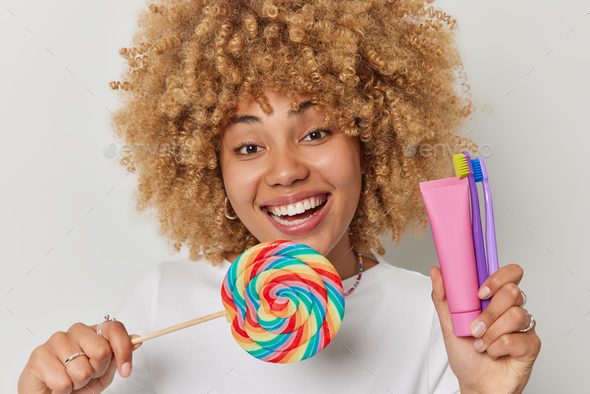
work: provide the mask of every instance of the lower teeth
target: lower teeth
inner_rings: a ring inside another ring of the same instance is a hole
[[[322,206],[322,208],[312,214],[308,217],[304,219],[301,219],[292,221],[288,221],[269,212],[270,216],[276,221],[281,224],[285,225],[290,226],[296,225],[304,222],[308,220],[312,217],[314,216],[324,208]]]

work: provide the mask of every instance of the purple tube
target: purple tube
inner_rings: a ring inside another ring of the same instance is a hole
[[[481,314],[481,303],[477,295],[479,288],[472,233],[469,197],[469,183],[467,178],[461,179],[455,177],[451,178],[420,183],[420,188],[430,223],[441,270],[445,290],[453,327],[454,334],[459,337],[471,336],[470,325]]]

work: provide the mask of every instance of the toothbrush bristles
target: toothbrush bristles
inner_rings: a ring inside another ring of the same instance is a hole
[[[453,155],[453,160],[456,176],[461,179],[469,175],[469,168],[467,163],[466,158],[463,154],[457,154]]]
[[[472,159],[471,161],[473,169],[474,178],[475,182],[481,182],[483,179],[483,174],[480,163],[478,159]]]

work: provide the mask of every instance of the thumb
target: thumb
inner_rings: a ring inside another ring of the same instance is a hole
[[[132,350],[134,351],[140,347],[143,343],[144,342],[140,342],[132,345]],[[139,335],[135,334],[133,334],[129,336],[130,340],[132,340],[139,337]]]
[[[441,271],[439,267],[433,265],[429,271],[433,289],[431,296],[440,321],[443,336],[446,338],[450,335],[454,335],[450,311],[449,309]]]

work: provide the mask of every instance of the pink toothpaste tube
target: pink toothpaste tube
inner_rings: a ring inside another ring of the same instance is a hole
[[[481,314],[481,303],[477,295],[479,287],[471,223],[469,187],[468,178],[461,179],[455,177],[451,178],[419,183],[432,231],[451,317],[454,334],[459,337],[472,336],[469,329],[471,324]]]

